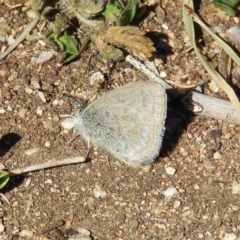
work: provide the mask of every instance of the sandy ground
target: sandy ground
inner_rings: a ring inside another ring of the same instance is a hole
[[[192,115],[186,111],[178,100],[169,99],[168,114],[166,122],[166,130],[160,155],[149,168],[133,168],[120,162],[94,146],[86,162],[78,164],[38,171],[11,178],[10,182],[1,192],[8,199],[9,203],[0,195],[0,223],[1,239],[41,239],[67,239],[80,233],[87,235],[75,239],[127,240],[134,239],[192,239],[218,239],[231,240],[240,239],[239,195],[240,171],[239,149],[240,127],[226,122]],[[12,169],[56,159],[60,159],[78,156],[87,156],[88,147],[81,137],[73,138],[72,132],[61,128],[62,114],[71,114],[73,110],[71,99],[65,97],[63,93],[77,94],[91,101],[105,92],[129,82],[148,79],[123,60],[110,67],[104,63],[93,45],[89,46],[80,59],[62,67],[58,63],[59,53],[55,52],[52,59],[41,65],[35,62],[42,51],[52,51],[53,47],[40,40],[25,41],[5,59],[0,62],[0,123],[0,150],[1,164]],[[157,49],[153,57],[154,62],[159,72],[166,73],[166,78],[182,84],[190,84],[195,83],[201,86],[203,93],[217,97],[227,99],[221,90],[214,94],[209,91],[206,83],[211,80],[196,57],[183,27],[181,2],[166,0],[162,2],[163,16],[153,7],[140,25],[147,30]],[[0,18],[4,18],[8,24],[7,35],[18,36],[30,21],[20,7],[12,10],[0,4]],[[212,26],[219,26],[224,33],[226,28],[235,24],[234,20],[222,15],[215,15],[209,6],[210,1],[205,0],[196,5],[198,12],[205,21]],[[207,57],[216,65],[220,62],[220,48],[210,37],[199,32],[198,37]],[[34,86],[34,81],[38,83],[47,102],[43,102]],[[102,72],[104,79],[90,81],[92,75],[97,72]],[[235,71],[232,75],[232,80],[237,86],[239,77]],[[42,21],[36,28],[35,33],[40,32]],[[6,41],[0,44],[1,48],[7,45]],[[28,155],[27,149],[36,152]],[[168,197],[166,190],[174,194]]]

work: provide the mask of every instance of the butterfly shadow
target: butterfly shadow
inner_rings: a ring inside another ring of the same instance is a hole
[[[9,133],[5,135],[0,139],[0,158],[3,158],[8,152],[10,155],[10,150],[21,140],[21,136],[15,133]],[[17,187],[23,183],[25,177],[23,173],[22,175],[18,175],[10,177],[9,181],[6,186],[2,189],[1,188],[1,193],[5,194],[6,193],[10,191],[14,188]]]
[[[163,139],[162,149],[159,156],[162,157],[168,156],[168,151],[173,151],[181,136],[185,131],[193,116],[190,112],[186,110],[181,101],[182,98],[183,100],[183,95],[178,93],[176,89],[170,89],[168,90],[167,91],[168,98],[167,111],[167,115],[165,123],[165,131]]]

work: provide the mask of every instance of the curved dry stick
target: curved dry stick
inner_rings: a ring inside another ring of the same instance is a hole
[[[55,167],[58,166],[72,164],[83,162],[87,159],[81,156],[77,156],[79,157],[68,158],[60,160],[54,160],[47,162],[34,165],[21,168],[16,169],[9,172],[11,176],[12,175],[16,175],[28,172],[30,172],[42,169]]]

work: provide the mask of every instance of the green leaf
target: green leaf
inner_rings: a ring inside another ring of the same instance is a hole
[[[120,25],[122,26],[126,26],[130,24],[134,18],[136,13],[136,9],[138,1],[139,0],[131,0],[125,7],[123,10],[123,11],[120,17]]]
[[[233,17],[236,15],[236,11],[232,8],[231,7],[219,2],[220,1],[215,1],[217,0],[213,1],[214,2],[212,3],[218,7],[227,14]]]
[[[6,185],[9,180],[10,176],[8,172],[0,170],[0,189],[1,189]]]
[[[73,55],[78,54],[78,50],[77,45],[78,44],[77,40],[68,35],[65,31],[64,34],[61,36],[57,37],[57,40],[60,41],[61,45],[62,46],[59,46],[61,49],[62,50],[69,54]]]
[[[67,55],[63,61],[62,64],[64,64],[72,60],[78,56],[79,54],[79,52],[77,47],[78,43],[77,40],[68,35],[65,31],[64,34],[58,37],[55,37],[54,41],[60,48],[62,50],[67,53]]]
[[[239,2],[239,0],[221,0],[218,2],[223,3],[229,6],[235,8],[233,7],[237,7],[236,6]]]
[[[119,12],[119,7],[118,9],[115,5],[111,4],[109,5],[107,5],[105,9],[102,13],[102,15],[106,18],[111,14],[118,14]]]

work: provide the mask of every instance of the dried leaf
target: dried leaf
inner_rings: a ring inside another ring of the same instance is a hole
[[[124,27],[107,27],[103,28],[97,32],[95,39],[95,42],[100,52],[104,52],[105,47],[106,48],[107,44],[111,44],[111,45],[120,47],[121,46],[128,48],[131,51],[136,54],[144,60],[152,56],[152,52],[156,51],[155,50],[153,46],[153,44],[150,39],[144,36],[145,32],[136,27],[128,26]],[[105,55],[107,54],[103,54],[103,56]],[[106,59],[109,60],[109,58]]]

